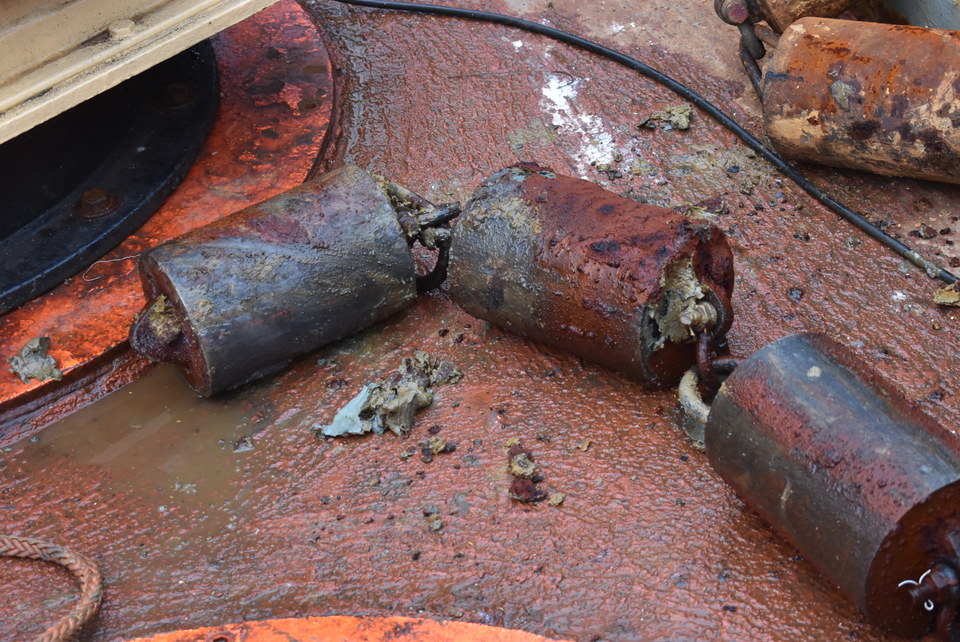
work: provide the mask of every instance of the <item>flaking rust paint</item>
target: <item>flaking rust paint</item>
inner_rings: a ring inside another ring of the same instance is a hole
[[[129,389],[144,400],[108,414],[107,405],[80,410],[69,424],[42,431],[37,444],[20,444],[0,462],[0,528],[64,541],[98,557],[106,573],[109,595],[87,639],[110,639],[231,621],[324,614],[415,615],[497,624],[572,639],[881,639],[843,598],[739,501],[679,432],[675,398],[487,326],[456,309],[440,291],[385,324],[300,362],[287,373],[207,404],[222,404],[199,418],[180,411],[192,400],[185,388],[147,378]],[[473,23],[359,11],[319,2],[311,6],[341,68],[343,120],[324,164],[358,163],[439,201],[466,197],[482,178],[513,161],[534,159],[563,173],[583,171],[608,187],[667,206],[707,205],[732,241],[738,268],[731,345],[741,355],[790,332],[819,329],[838,339],[947,427],[960,424],[957,314],[932,306],[930,281],[821,209],[742,151],[732,137],[698,114],[689,131],[636,130],[639,119],[680,101],[662,88],[585,54],[512,30]],[[748,91],[735,57],[737,32],[713,18],[709,5],[699,0],[593,3],[504,0],[455,4],[524,15],[610,42],[690,82],[760,132],[759,105]],[[459,385],[441,388],[408,440],[370,437],[351,441],[315,441],[308,426],[323,423],[365,383],[390,371],[415,347],[455,361],[466,375]],[[816,169],[816,180],[905,236],[927,212],[956,216],[956,188]],[[0,565],[9,603],[38,631],[53,605],[72,590],[56,571]],[[568,495],[561,507],[516,505],[507,497],[506,439],[519,436],[535,455],[549,486]],[[144,414],[165,412],[169,421],[141,443],[142,461],[121,450],[106,462],[79,455],[81,443],[121,441]],[[399,457],[434,425],[459,448],[428,463]],[[623,168],[638,160],[639,175],[612,180],[590,166],[597,138]],[[570,84],[569,108],[557,128],[542,90],[555,77]],[[203,463],[178,469],[174,457],[195,444],[208,455]],[[254,451],[237,452],[216,443],[253,434]],[[423,511],[440,507],[444,527],[430,534]],[[948,252],[949,234],[927,243]],[[3,618],[0,637],[11,636],[11,619]],[[174,490],[196,482],[196,495]],[[916,202],[930,203],[918,220]]]
[[[221,107],[214,129],[182,184],[142,228],[103,258],[112,259],[132,256],[186,231],[299,184],[305,176],[319,147],[331,114],[332,76],[324,44],[297,4],[289,0],[269,8],[213,38],[221,72]],[[6,372],[5,361],[32,337],[45,334],[52,338],[51,354],[58,359],[69,385],[97,386],[99,377],[85,377],[102,366],[102,357],[125,341],[130,320],[143,301],[134,258],[93,265],[49,293],[0,318],[0,439],[29,421],[20,414],[31,400],[55,397],[64,387],[23,382]]]

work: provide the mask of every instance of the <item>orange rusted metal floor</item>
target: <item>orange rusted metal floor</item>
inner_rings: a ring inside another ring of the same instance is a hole
[[[130,289],[122,304],[96,305],[98,291],[67,285],[40,301],[0,318],[5,355],[36,334],[48,334],[62,363],[79,367],[68,396],[41,385],[26,399],[12,374],[0,383],[7,454],[0,463],[0,530],[55,540],[94,556],[103,567],[108,590],[100,616],[84,631],[86,639],[115,639],[248,620],[329,615],[406,615],[499,625],[568,639],[882,639],[846,601],[736,498],[679,430],[677,404],[672,392],[651,393],[620,376],[510,335],[462,313],[440,290],[390,321],[298,362],[290,371],[214,400],[196,400],[168,367],[157,368],[100,403],[78,410],[81,404],[148,371],[118,343],[139,302]],[[337,91],[336,117],[318,168],[351,162],[396,180],[436,202],[464,199],[485,176],[518,160],[534,160],[659,205],[707,207],[729,236],[737,257],[736,320],[729,336],[734,354],[745,355],[786,333],[821,330],[847,345],[946,427],[959,425],[960,361],[957,313],[932,304],[933,282],[814,203],[714,123],[697,114],[689,131],[638,130],[642,118],[681,101],[667,91],[606,62],[538,37],[491,25],[358,10],[316,0],[304,11],[287,1],[222,36],[240,44],[234,68],[269,77],[269,61],[299,60],[283,43],[289,31],[264,27],[263,20],[303,26],[312,17],[329,48]],[[455,1],[535,19],[614,45],[692,85],[760,133],[759,106],[736,59],[736,31],[716,19],[707,0],[578,3],[571,0]],[[319,151],[328,103],[300,122],[286,82],[236,94],[239,116],[225,109],[200,164],[167,205],[195,226],[206,208],[222,214],[298,182]],[[454,361],[465,374],[461,383],[442,387],[410,436],[317,441],[309,427],[326,422],[362,385],[391,371],[415,348]],[[919,225],[958,229],[958,187],[812,168],[819,183],[904,236]],[[0,617],[0,638],[37,633],[73,594],[65,572],[27,562],[3,561],[0,571],[11,616]],[[517,504],[508,497],[507,440],[517,437],[534,452],[548,487],[567,494],[561,506]],[[281,136],[266,157],[263,138],[244,136],[259,103],[279,106],[269,125]],[[404,454],[433,428],[458,448],[427,463]],[[957,256],[954,230],[934,239],[907,238],[926,252]],[[177,233],[152,221],[118,258]],[[133,282],[131,262],[96,265],[106,275]],[[88,353],[57,352],[89,324]],[[443,527],[431,532],[427,513],[440,513]],[[596,164],[614,163],[624,176],[597,170]],[[65,415],[65,422],[39,430],[49,419]],[[26,308],[50,310],[33,318]]]

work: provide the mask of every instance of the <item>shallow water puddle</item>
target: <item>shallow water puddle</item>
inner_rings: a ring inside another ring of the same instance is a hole
[[[205,509],[222,507],[228,498],[231,481],[240,471],[240,461],[252,454],[253,446],[250,436],[254,429],[248,418],[252,414],[249,403],[240,398],[210,400],[199,397],[189,389],[172,366],[159,366],[126,387],[48,427],[35,436],[17,443],[9,450],[12,463],[25,472],[38,471],[69,462],[76,465],[92,465],[104,471],[104,483],[116,492],[136,492],[148,495],[164,509],[164,502]],[[156,492],[165,496],[157,499]]]

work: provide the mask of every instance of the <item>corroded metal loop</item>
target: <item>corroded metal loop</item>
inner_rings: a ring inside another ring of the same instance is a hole
[[[717,339],[712,332],[712,328],[708,328],[698,333],[697,338],[696,361],[696,370],[699,382],[709,395],[715,394],[722,382],[722,377],[724,378],[733,372],[737,365],[737,360],[726,358],[718,358]]]
[[[696,368],[692,368],[683,375],[678,386],[678,396],[681,407],[687,416],[700,424],[706,424],[709,414],[710,407],[704,402],[699,390],[699,376]]]
[[[760,60],[766,55],[766,51],[764,45],[760,40],[755,30],[755,26],[750,23],[737,24],[741,37],[741,47],[746,49],[755,60]]]
[[[742,40],[739,47],[739,53],[742,66],[759,98],[763,101],[762,78],[762,71],[756,58],[754,58]]]
[[[418,292],[427,292],[439,288],[446,279],[449,262],[449,255],[452,238],[448,233],[443,240],[437,242],[437,259],[433,269],[427,274],[417,276],[416,283]],[[444,224],[444,229],[448,229],[450,225]]]

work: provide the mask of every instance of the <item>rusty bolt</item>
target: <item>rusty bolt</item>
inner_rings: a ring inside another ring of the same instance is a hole
[[[957,602],[960,589],[960,580],[955,569],[949,563],[937,563],[926,576],[923,582],[915,586],[911,586],[908,590],[915,605],[919,606],[923,605],[929,610],[929,603],[944,605]]]
[[[108,25],[108,32],[112,38],[119,39],[130,35],[133,33],[136,23],[129,19],[122,19],[113,22]]]
[[[699,302],[681,313],[680,318],[681,323],[689,327],[693,330],[699,332],[716,325],[718,320],[718,313],[715,307],[711,304],[707,302]]]
[[[74,214],[80,218],[89,219],[98,218],[111,213],[118,209],[120,204],[120,199],[118,195],[108,190],[101,188],[93,188],[82,193],[74,208]]]
[[[746,23],[751,19],[751,12],[746,0],[715,0],[714,5],[717,15],[726,22],[733,25],[738,25]]]

